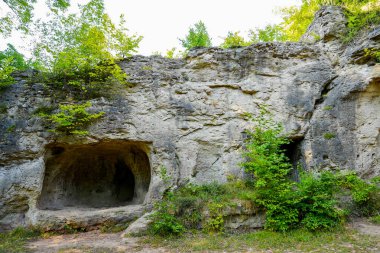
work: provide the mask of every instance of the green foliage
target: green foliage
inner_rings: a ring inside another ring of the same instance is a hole
[[[323,109],[323,110],[328,111],[333,109],[333,107],[331,106],[325,106]]]
[[[299,182],[292,182],[289,177],[292,167],[281,148],[285,144],[289,143],[288,139],[281,135],[282,129],[281,124],[275,123],[264,106],[257,117],[251,119],[256,123],[252,130],[247,132],[246,149],[244,156],[247,160],[241,164],[247,173],[251,173],[254,177],[254,184],[255,194],[253,197],[254,201],[266,209],[266,228],[271,230],[280,231],[285,231],[300,226],[304,227],[311,230],[330,229],[340,224],[343,217],[343,213],[335,207],[335,202],[333,195],[335,187],[333,174],[327,173],[322,173],[319,177],[309,173],[302,174]]]
[[[6,114],[8,110],[8,108],[6,104],[5,103],[1,103],[3,104],[0,104],[0,114]]]
[[[95,113],[91,113],[86,110],[91,107],[91,102],[87,102],[83,104],[64,105],[60,105],[57,113],[49,115],[44,115],[53,125],[54,129],[51,131],[61,133],[68,135],[85,135],[89,133],[84,129],[88,126],[97,119],[103,116],[105,112]]]
[[[328,230],[338,226],[343,222],[344,212],[336,208],[337,202],[334,195],[339,189],[337,185],[337,178],[332,172],[323,172],[318,175],[310,173],[303,173],[301,176],[300,181],[297,185],[297,194],[299,199],[299,203],[297,203],[297,208],[300,212],[301,225],[310,230]]]
[[[210,38],[205,25],[202,21],[198,21],[194,26],[189,28],[189,32],[188,33],[184,39],[179,39],[182,45],[186,50],[190,50],[191,48],[198,47],[209,47],[212,45],[211,42],[211,38]]]
[[[264,29],[260,29],[252,30],[249,31],[250,43],[266,42],[279,41],[285,41],[285,36],[283,33],[281,26],[277,25],[267,25]]]
[[[333,133],[327,132],[328,133],[324,133],[323,137],[327,140],[329,140],[334,138],[337,136]]]
[[[376,0],[366,0],[362,1],[356,0],[346,0],[345,8],[346,6],[347,10],[346,14],[348,21],[348,34],[344,39],[345,43],[351,41],[358,33],[361,30],[365,27],[369,27],[374,24],[380,24],[380,3]]]
[[[0,35],[9,36],[14,29],[26,32],[28,31],[28,26],[32,21],[34,5],[38,1],[34,0],[3,0],[2,2],[8,7],[8,11],[4,9],[4,16],[0,18]],[[64,10],[68,8],[70,1],[68,0],[47,0],[46,2],[51,11],[56,12],[60,10]]]
[[[169,186],[171,179],[172,179],[171,176],[168,175],[167,168],[163,166],[161,166],[159,172],[159,176],[162,180],[165,186]]]
[[[14,125],[10,125],[6,130],[7,133],[13,133],[15,131],[16,127],[16,125],[12,124]]]
[[[126,84],[126,75],[117,64],[117,58],[121,58],[130,56],[132,52],[135,52],[142,37],[134,35],[131,36],[127,35],[127,29],[125,26],[125,18],[121,16],[119,25],[115,25],[111,20],[109,16],[105,13],[103,0],[92,0],[87,4],[80,7],[80,14],[69,14],[71,15],[59,14],[53,15],[52,19],[46,22],[39,22],[35,27],[34,31],[37,37],[33,52],[35,60],[40,63],[40,69],[49,71],[53,75],[48,75],[46,79],[59,87],[70,87],[79,92],[84,93],[95,93],[100,90],[107,90],[107,94],[112,86],[118,84]]]
[[[162,201],[156,204],[153,222],[150,229],[153,230],[153,234],[160,234],[154,231],[162,230],[164,234],[179,234],[187,230],[198,229],[202,228],[206,233],[220,233],[224,231],[224,222],[223,209],[230,205],[234,205],[234,200],[238,200],[251,202],[253,191],[247,182],[235,179],[225,184],[212,183],[203,185],[188,184],[173,191],[168,191]],[[175,232],[178,227],[182,227],[179,233]]]
[[[211,233],[220,233],[224,231],[224,225],[223,208],[225,208],[224,204],[218,203],[210,203],[209,205],[208,203],[209,216],[207,220],[206,221],[204,229],[208,232]]]
[[[363,216],[369,216],[376,215],[380,214],[380,189],[379,185],[378,178],[374,177],[370,183],[360,178],[357,174],[353,173],[348,173],[350,174],[339,176],[339,182],[340,186],[349,190],[355,205],[355,209],[354,212],[357,212],[357,215]]]
[[[13,45],[9,44],[8,44],[6,49],[4,51],[0,51],[0,89],[6,88],[7,87],[13,83],[14,81],[13,77],[11,75],[14,71],[19,70],[25,70],[28,68],[28,64],[25,60],[23,55],[18,52]]]
[[[374,48],[370,49],[366,48],[365,50],[364,48],[365,56],[375,60],[375,62],[380,63],[380,50],[378,49],[372,49]]]
[[[378,0],[302,0],[302,4],[299,6],[294,6],[282,9],[281,13],[284,21],[280,24],[285,40],[292,41],[298,41],[306,31],[313,19],[316,11],[318,11],[322,5],[334,5],[343,7],[346,11],[346,15],[348,19],[348,34],[343,40],[347,42],[351,40],[361,30],[365,27],[380,23],[380,5],[378,4]]]
[[[354,229],[349,227],[346,229],[339,229],[332,231],[309,231],[305,229],[298,229],[286,232],[286,233],[261,230],[243,233],[219,234],[208,234],[195,231],[187,236],[172,238],[164,240],[160,237],[148,237],[142,239],[144,243],[154,248],[164,248],[171,252],[277,252],[311,252],[315,253],[338,252],[377,252],[379,248],[379,240],[378,236],[371,236],[360,233]]]
[[[28,240],[38,237],[41,233],[35,230],[29,230],[22,228],[17,228],[9,232],[1,233],[0,234],[0,253],[21,253],[26,252],[26,250],[25,245]]]
[[[168,193],[162,201],[155,204],[155,212],[151,216],[152,222],[149,228],[150,232],[155,235],[165,236],[170,235],[179,235],[185,231],[184,227],[178,220],[175,216],[175,207],[172,201],[173,196],[172,192],[168,192]]]
[[[177,51],[177,49],[178,48],[174,47],[173,48],[166,51],[166,53],[165,57],[170,59],[179,58],[185,57],[185,52],[181,51]]]
[[[272,197],[280,192],[287,192],[292,190],[292,184],[288,181],[288,176],[292,168],[288,161],[288,159],[281,148],[282,145],[290,143],[286,137],[280,135],[282,131],[282,127],[281,124],[274,123],[273,118],[269,117],[268,118],[269,112],[265,107],[262,107],[259,114],[256,118],[251,117],[252,121],[256,123],[252,130],[246,132],[248,137],[246,141],[244,156],[247,160],[242,165],[245,171],[254,175],[255,179],[255,187],[257,195],[257,198],[261,204],[266,205],[270,204]]]
[[[225,36],[223,43],[219,46],[222,48],[231,48],[238,47],[247,46],[251,43],[245,41],[243,37],[239,35],[239,32],[228,32],[228,34],[226,38]]]
[[[380,225],[380,215],[376,215],[378,216],[374,216],[370,218],[370,221],[376,224]]]

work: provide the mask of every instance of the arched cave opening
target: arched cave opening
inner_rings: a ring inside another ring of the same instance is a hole
[[[47,146],[45,158],[45,172],[41,194],[37,204],[39,209],[58,210],[72,207],[85,208],[108,208],[143,203],[146,194],[149,188],[151,176],[150,162],[147,154],[149,149],[146,143],[139,142],[123,141],[120,140],[116,141],[106,141],[94,144],[69,145],[65,144],[53,144]]]

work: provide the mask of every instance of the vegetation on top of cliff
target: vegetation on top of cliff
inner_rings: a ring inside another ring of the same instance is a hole
[[[142,37],[135,35],[129,35],[125,23],[125,18],[121,15],[119,24],[114,24],[105,12],[103,0],[92,0],[84,5],[79,5],[80,14],[73,13],[69,14],[65,12],[69,1],[49,1],[49,6],[53,11],[46,22],[39,20],[31,24],[31,20],[34,1],[16,1],[14,6],[6,1],[4,2],[15,10],[15,15],[20,18],[23,29],[19,27],[12,28],[27,31],[33,35],[32,48],[32,68],[39,70],[38,80],[53,86],[70,90],[83,99],[108,94],[113,86],[127,84],[125,72],[121,70],[117,63],[119,59],[130,56],[137,49]],[[0,79],[2,87],[8,85],[13,81],[10,75],[13,71],[26,69],[22,66],[13,64],[17,58],[12,55],[7,55],[5,59],[0,59]],[[5,31],[0,31],[3,35],[7,35]]]
[[[209,35],[207,29],[205,25],[202,21],[200,21],[195,24],[194,23],[194,27],[190,27],[187,35],[183,39],[179,39],[182,45],[185,49],[186,50],[190,50],[191,48],[198,47],[209,47],[212,45],[210,36]]]
[[[284,34],[283,41],[298,41],[305,32],[313,20],[315,13],[324,5],[331,5],[340,6],[345,9],[348,20],[348,32],[344,40],[347,41],[351,40],[360,30],[371,25],[380,23],[380,6],[378,0],[302,0],[301,6],[295,7],[284,8],[280,11],[284,21],[280,24],[282,33]]]
[[[81,93],[87,93],[93,95],[93,93],[103,89],[108,91],[113,85],[120,84],[126,84],[126,75],[117,64],[117,60],[130,55],[135,52],[142,37],[135,35],[128,36],[124,18],[122,15],[118,25],[114,24],[104,10],[104,4],[102,0],[92,0],[87,4],[80,7],[80,14],[71,14],[67,15],[60,13],[55,14],[52,19],[46,22],[41,21],[33,27],[35,34],[36,41],[33,52],[34,60],[39,63],[39,69],[48,73],[45,80],[59,87],[69,87]]]
[[[31,66],[30,62],[26,62],[23,55],[17,51],[13,45],[9,44],[8,44],[6,49],[4,51],[0,51],[0,89],[5,88],[14,82],[14,79],[11,74],[15,71],[17,70],[21,71],[25,70]]]
[[[263,29],[252,29],[249,33],[249,39],[246,41],[235,32],[229,32],[223,43],[220,46],[224,48],[248,45],[259,42],[286,41],[299,41],[301,37],[307,30],[307,29],[312,22],[317,11],[324,5],[331,5],[343,7],[345,9],[348,22],[347,26],[348,30],[346,36],[341,39],[345,42],[348,42],[354,38],[360,30],[380,23],[380,5],[378,0],[302,0],[302,4],[300,6],[296,6],[280,9],[279,13],[282,17],[283,21],[279,24],[273,25],[268,25]]]

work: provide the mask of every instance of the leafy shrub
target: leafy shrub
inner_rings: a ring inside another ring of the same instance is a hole
[[[219,46],[222,48],[230,48],[246,46],[250,44],[250,43],[245,41],[243,37],[239,35],[239,32],[228,32],[227,37],[225,37],[223,43]]]
[[[252,30],[249,31],[250,43],[266,42],[279,41],[283,41],[285,40],[285,36],[280,25],[267,25],[264,29],[260,29]]]
[[[14,83],[14,79],[11,75],[14,71],[19,70],[26,70],[28,67],[28,65],[24,58],[24,56],[17,51],[13,45],[9,44],[8,44],[6,49],[5,50],[0,52],[0,89],[6,88],[7,87],[13,83]]]
[[[348,173],[350,174],[340,176],[339,179],[340,179],[339,183],[341,187],[349,190],[353,201],[355,205],[355,210],[351,210],[357,214],[355,215],[361,215],[367,216],[378,215],[380,212],[380,188],[377,182],[378,178],[374,177],[370,183],[362,179],[355,173]]]
[[[208,205],[209,215],[209,216],[207,220],[206,219],[205,228],[204,226],[205,231],[213,233],[220,233],[224,231],[224,222],[223,211],[224,205],[220,203],[211,203]]]
[[[179,235],[186,230],[184,227],[178,220],[175,216],[175,205],[172,203],[173,193],[169,191],[162,201],[155,204],[155,212],[151,216],[152,222],[149,228],[150,232],[155,235],[165,236],[168,235]]]
[[[179,39],[182,45],[186,50],[190,50],[191,48],[198,47],[210,47],[211,45],[211,40],[206,28],[205,24],[201,21],[198,21],[194,26],[189,28],[189,32],[188,33],[184,39]]]
[[[184,186],[180,187],[173,191],[167,192],[163,200],[155,205],[156,212],[153,215],[153,221],[150,229],[153,234],[179,234],[186,230],[197,229],[203,229],[203,231],[210,233],[219,233],[224,231],[224,217],[222,212],[225,207],[233,203],[232,200],[240,199],[245,200],[251,200],[253,191],[242,179],[224,184],[219,184],[215,182],[209,184],[201,185],[188,184]]]
[[[344,218],[344,212],[336,208],[337,202],[334,196],[335,193],[340,190],[337,184],[337,178],[332,172],[323,172],[318,175],[310,173],[302,173],[300,181],[297,185],[297,193],[299,197],[299,202],[296,207],[300,210],[300,216],[301,224],[306,228],[310,230],[320,230],[322,229],[327,230],[335,227],[341,224]]]
[[[378,216],[371,217],[370,221],[376,224],[380,225],[380,215],[376,215]]]
[[[33,55],[36,61],[39,62],[39,70],[50,72],[45,77],[45,81],[52,84],[57,87],[69,88],[85,96],[94,97],[100,95],[96,93],[102,90],[108,93],[111,87],[118,84],[122,85],[126,83],[126,75],[117,64],[117,60],[131,55],[132,52],[135,52],[142,37],[134,35],[127,35],[127,30],[124,17],[121,17],[121,21],[118,25],[114,24],[105,12],[103,0],[91,0],[86,5],[80,6],[80,14],[72,14],[68,15],[55,13],[50,21],[36,24],[34,32],[38,38],[38,42],[33,50]]]
[[[380,63],[380,50],[378,49],[370,49],[366,48],[364,51],[365,52],[365,56],[369,57],[369,58],[373,59],[377,62]]]
[[[299,182],[294,182],[290,180],[290,174],[292,167],[281,147],[290,142],[287,138],[281,135],[282,129],[281,124],[275,123],[266,108],[262,107],[259,115],[255,118],[251,117],[256,124],[251,131],[247,131],[248,137],[246,141],[246,150],[243,155],[247,160],[241,164],[246,172],[254,175],[254,184],[253,186],[255,190],[254,201],[266,209],[266,228],[278,231],[285,231],[299,226],[303,226],[310,230],[329,229],[341,224],[343,213],[335,207],[335,201],[333,197],[335,186],[335,178],[332,174],[325,172],[318,177],[310,173],[303,173]]]
[[[95,113],[90,113],[86,110],[91,106],[91,102],[87,102],[83,104],[65,105],[60,105],[57,113],[49,115],[41,115],[48,119],[54,126],[53,132],[57,132],[62,133],[68,135],[85,135],[89,133],[84,129],[95,120],[103,116],[105,112]]]

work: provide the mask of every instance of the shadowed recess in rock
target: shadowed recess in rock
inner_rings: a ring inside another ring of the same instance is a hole
[[[118,141],[105,141],[96,144],[78,145],[53,144],[47,146],[47,151],[45,157],[45,173],[42,191],[38,201],[38,207],[42,209],[57,210],[71,207],[92,208],[104,208],[121,206],[133,204],[142,204],[149,187],[151,175],[149,159],[147,155],[149,149],[147,144],[140,142]]]

